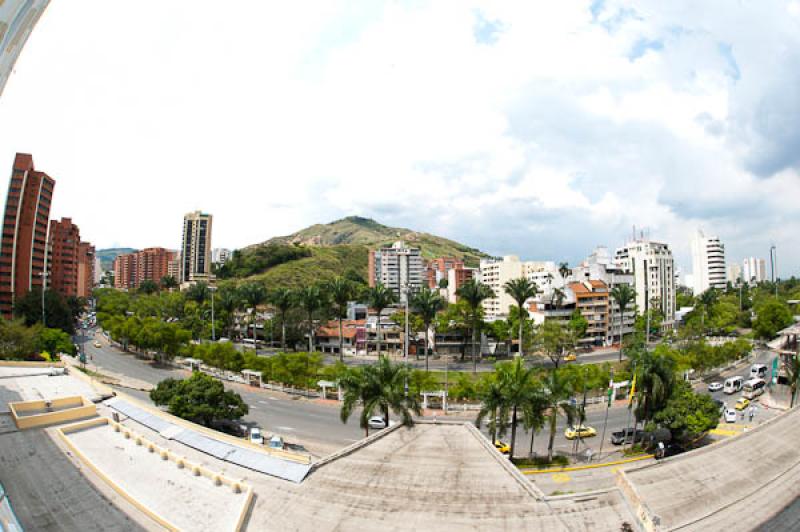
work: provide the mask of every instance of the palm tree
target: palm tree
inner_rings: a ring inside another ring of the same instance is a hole
[[[545,392],[542,387],[537,387],[530,391],[523,406],[523,425],[525,429],[530,431],[531,435],[530,439],[529,458],[533,458],[534,454],[534,440],[535,436],[544,426],[546,420],[545,413],[548,407]]]
[[[524,304],[527,300],[536,296],[538,292],[537,284],[525,278],[511,279],[505,283],[504,288],[505,293],[512,297],[518,305],[519,315],[519,343],[518,356],[523,358],[523,328],[525,316]]]
[[[558,269],[559,273],[564,281],[566,281],[568,277],[571,273],[571,270],[567,262],[560,262],[559,265]]]
[[[489,418],[488,427],[491,434],[492,443],[496,442],[498,435],[502,436],[505,434],[508,415],[507,404],[501,385],[495,381],[491,381],[480,394],[481,408],[477,416],[475,423],[478,429],[480,429],[484,419]]]
[[[425,372],[429,371],[429,329],[438,312],[444,308],[445,304],[443,299],[437,291],[433,291],[425,287],[413,295],[411,299],[411,305],[423,321],[425,328]]]
[[[481,318],[482,302],[486,299],[495,297],[493,290],[488,286],[474,279],[465,282],[457,291],[457,295],[465,301],[466,301],[471,310],[472,326],[472,347],[473,371],[477,373],[476,336]]]
[[[269,298],[270,302],[275,308],[280,316],[281,324],[281,347],[282,351],[286,352],[286,315],[290,309],[294,306],[295,300],[295,295],[293,291],[287,288],[278,288],[271,293]]]
[[[233,321],[234,312],[241,306],[241,299],[240,295],[236,290],[227,288],[229,289],[221,289],[218,296],[216,298],[216,306],[224,313],[227,332],[229,339],[231,336],[231,329]]]
[[[325,302],[324,296],[318,285],[311,285],[304,288],[297,293],[298,300],[301,306],[305,311],[308,317],[309,337],[309,353],[314,352],[314,341],[313,314],[318,310],[324,306]]]
[[[419,402],[415,395],[408,396],[407,385],[412,369],[406,364],[394,364],[386,357],[380,357],[376,364],[349,370],[339,382],[344,391],[344,398],[340,412],[340,418],[345,424],[358,403],[363,404],[360,419],[360,426],[369,434],[368,420],[378,411],[383,417],[385,425],[389,427],[389,414],[390,410],[399,415],[404,426],[413,426],[412,412],[418,416],[422,414]]]
[[[166,289],[171,291],[178,286],[177,280],[172,276],[168,275],[160,278],[160,285],[162,289]]]
[[[620,332],[620,338],[619,361],[622,361],[623,328],[624,320],[624,314],[629,304],[635,300],[636,294],[635,290],[629,284],[618,284],[612,288],[611,293],[612,298],[618,306],[620,324],[619,328]]]
[[[257,332],[256,328],[257,306],[263,303],[266,298],[266,290],[263,284],[256,282],[251,282],[240,286],[239,291],[242,301],[252,308],[252,320],[254,349],[257,351]]]
[[[573,390],[567,377],[562,370],[554,369],[550,371],[547,387],[543,397],[547,405],[549,412],[549,417],[550,433],[548,447],[548,460],[552,461],[557,418],[560,411],[567,419],[568,424],[572,426],[576,411],[575,407],[569,401],[572,395]]]
[[[511,432],[510,455],[513,459],[514,455],[519,409],[523,409],[534,389],[534,382],[533,378],[534,372],[533,368],[526,369],[522,358],[516,358],[513,362],[501,364],[497,366],[497,381],[501,389],[505,404],[505,408],[511,410]]]
[[[566,295],[563,289],[557,287],[553,289],[551,296],[551,303],[559,310],[562,306]]]
[[[201,304],[208,299],[210,293],[208,288],[208,284],[204,282],[197,282],[190,287],[185,293],[187,299],[194,301],[199,304]]]
[[[711,319],[711,309],[718,299],[718,292],[712,287],[704,292],[698,297],[698,301],[702,309],[701,322],[703,331],[705,334],[705,327],[704,323],[706,314]]]
[[[355,287],[351,282],[341,277],[336,277],[326,285],[327,291],[331,299],[339,325],[339,349],[340,361],[343,362],[343,349],[344,345],[343,334],[343,320],[347,312],[347,305],[355,296]]]
[[[798,382],[800,379],[800,353],[795,353],[790,357],[789,363],[785,363],[784,365],[787,375],[788,382],[790,386],[791,393],[790,404],[790,409],[793,408],[798,387]]]
[[[374,308],[377,312],[377,354],[380,359],[381,353],[381,315],[383,310],[397,302],[397,296],[394,291],[386,287],[382,283],[377,283],[376,286],[369,288],[366,293],[366,298],[370,307]]]
[[[652,420],[653,416],[664,407],[672,394],[675,382],[675,362],[672,357],[660,355],[648,350],[643,350],[637,358],[636,363],[636,420],[646,422]]]

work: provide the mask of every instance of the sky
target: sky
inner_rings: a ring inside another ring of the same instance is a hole
[[[31,36],[0,99],[0,168],[10,169],[15,151],[32,153],[36,166],[57,180],[51,217],[72,216],[85,238],[99,247],[179,247],[183,214],[199,209],[214,214],[213,246],[236,248],[350,215],[370,216],[382,223],[446,236],[495,255],[514,254],[526,259],[580,262],[596,245],[619,246],[636,230],[670,244],[683,271],[690,274],[689,237],[697,227],[724,240],[729,263],[751,255],[768,259],[770,245],[776,244],[781,276],[799,273],[800,181],[800,1],[743,0],[541,1],[498,2],[448,1],[380,1],[258,2],[69,0],[52,2]]]

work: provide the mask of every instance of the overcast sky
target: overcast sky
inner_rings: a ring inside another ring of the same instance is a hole
[[[753,254],[767,259],[770,243],[777,243],[781,275],[797,273],[800,183],[800,3],[763,0],[496,2],[379,2],[147,1],[72,0],[52,2],[33,33],[0,100],[0,167],[9,172],[15,151],[32,152],[36,166],[57,180],[52,216],[72,216],[85,238],[102,247],[179,246],[182,215],[197,208],[214,214],[213,246],[238,247],[352,214],[452,238],[494,254],[517,254],[524,258],[579,261],[597,245],[619,246],[635,226],[670,244],[687,274],[690,232],[697,226],[724,239],[730,262]]]

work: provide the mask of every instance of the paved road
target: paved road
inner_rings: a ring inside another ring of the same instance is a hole
[[[339,449],[363,437],[363,432],[358,425],[357,413],[344,425],[340,420],[338,407],[298,398],[289,398],[284,394],[257,391],[244,385],[225,383],[226,387],[239,393],[250,408],[250,412],[243,421],[261,426],[268,434],[275,433],[282,435],[288,442],[301,442],[314,454],[321,455]],[[109,346],[102,340],[102,347],[96,348],[91,341],[84,343],[87,355],[91,357],[90,366],[95,365],[99,371],[106,370],[153,384],[170,377],[185,378],[190,374],[186,371],[157,367],[148,362]],[[145,393],[126,389],[121,390],[149,402],[149,396]],[[79,337],[79,344],[86,339]]]

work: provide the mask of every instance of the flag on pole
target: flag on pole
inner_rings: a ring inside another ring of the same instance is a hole
[[[636,376],[634,375],[632,382],[631,389],[629,395],[629,407],[632,403],[636,388]]]

